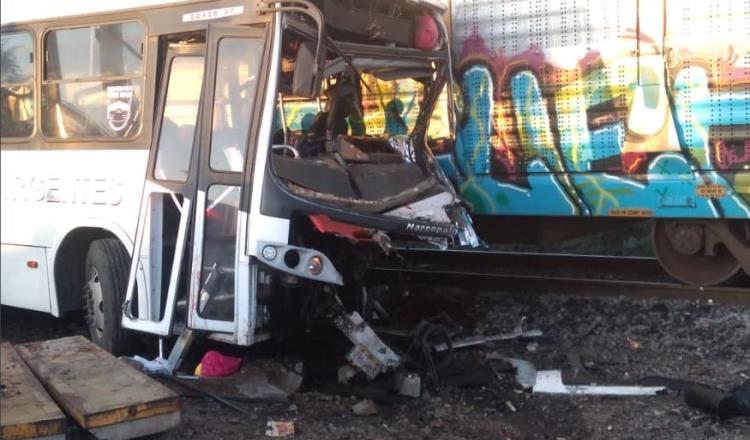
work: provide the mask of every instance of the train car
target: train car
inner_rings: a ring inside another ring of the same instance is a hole
[[[646,2],[635,0],[484,0],[480,1],[454,0],[450,6],[450,25],[457,85],[454,94],[458,116],[457,141],[434,146],[437,158],[471,208],[478,234],[487,241],[554,240],[634,221],[653,218],[653,250],[666,271],[684,283],[706,285],[720,284],[750,271],[750,20],[750,3],[731,0],[657,0]]]

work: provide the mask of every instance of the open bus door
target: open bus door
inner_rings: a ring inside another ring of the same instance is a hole
[[[220,339],[243,345],[252,344],[256,271],[243,249],[247,220],[243,183],[245,170],[253,155],[248,146],[266,39],[265,28],[209,26],[205,44],[185,43],[170,45],[165,56],[157,126],[150,154],[122,320],[123,327],[163,336],[179,333],[181,327],[214,333]]]

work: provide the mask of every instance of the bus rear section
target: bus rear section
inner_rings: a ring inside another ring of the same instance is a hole
[[[750,132],[750,75],[749,4],[730,0],[707,2],[684,0],[645,2],[635,0],[597,1],[523,1],[479,2],[458,0],[451,3],[451,31],[462,109],[455,147],[436,151],[437,157],[471,207],[479,235],[489,241],[514,241],[525,235],[531,241],[550,241],[647,219],[654,219],[653,248],[664,268],[683,283],[709,285],[732,281],[739,273],[750,273]]]

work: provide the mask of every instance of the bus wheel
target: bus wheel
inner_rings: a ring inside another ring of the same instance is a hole
[[[93,241],[89,248],[85,264],[85,277],[86,282],[83,289],[83,297],[86,314],[86,320],[89,327],[91,340],[114,355],[121,355],[126,349],[126,331],[120,327],[121,313],[121,306],[124,299],[128,276],[130,258],[126,250],[117,239],[108,238]]]
[[[657,220],[654,224],[652,235],[654,252],[662,268],[670,275],[685,284],[703,286],[713,286],[726,283],[734,279],[741,272],[742,267],[735,257],[722,245],[716,245],[710,252],[706,252],[705,226],[698,222],[663,220]]]

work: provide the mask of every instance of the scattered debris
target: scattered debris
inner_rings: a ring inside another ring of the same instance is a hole
[[[242,400],[248,399],[257,402],[283,402],[287,400],[288,393],[282,389],[269,383],[267,376],[261,372],[258,374],[245,374],[241,371],[241,379],[232,382],[236,390],[245,397]]]
[[[373,379],[379,374],[401,365],[401,358],[381,340],[357,312],[353,312],[348,315],[341,313],[334,320],[335,326],[355,345],[346,357],[351,364],[365,373],[369,379]]]
[[[512,412],[517,412],[517,408],[514,406],[512,402],[508,400],[509,401],[505,401],[505,406]]]
[[[195,375],[202,377],[226,377],[235,373],[240,369],[242,362],[242,358],[225,355],[214,350],[210,350],[204,354],[201,361],[195,369]]]
[[[354,414],[361,416],[367,416],[376,415],[378,412],[377,408],[373,400],[369,399],[365,399],[357,402],[351,408]]]
[[[658,384],[675,391],[680,391],[684,393],[686,404],[710,414],[715,415],[722,419],[730,418],[739,415],[750,415],[750,381],[746,381],[743,385],[733,388],[730,392],[705,384],[686,380],[655,376],[643,378],[639,383],[651,385]]]
[[[295,433],[295,426],[293,421],[268,421],[266,430],[265,435],[271,437],[282,437],[293,436]]]
[[[246,415],[251,415],[246,410],[238,406],[227,399],[219,395],[202,389],[189,381],[170,375],[157,374],[156,376],[164,379],[178,385],[199,395],[215,401],[229,408]]]
[[[351,379],[356,376],[357,372],[350,365],[344,365],[338,368],[337,374],[337,378],[339,383],[344,385],[348,384]]]
[[[587,385],[567,385],[563,383],[561,370],[543,370],[536,373],[536,382],[532,389],[534,393],[558,394],[581,395],[599,395],[622,396],[650,396],[655,395],[666,389],[662,386],[623,385],[599,385],[595,384]]]
[[[629,337],[626,337],[626,339],[630,348],[630,349],[635,351],[640,349],[641,348],[641,344],[640,342]]]
[[[451,363],[449,367],[443,368],[440,372],[442,385],[464,388],[469,388],[485,386],[493,382],[496,377],[495,373],[487,363],[482,363],[473,361],[459,363]]]
[[[404,396],[416,398],[419,398],[421,394],[421,378],[419,374],[415,373],[405,373],[401,372],[396,377],[396,389],[398,394]]]
[[[288,366],[278,362],[273,361],[262,366],[266,374],[270,383],[279,388],[289,395],[296,393],[300,388],[303,382],[304,363],[300,361],[295,362]]]
[[[319,395],[320,400],[334,400],[333,395],[348,397],[353,396],[362,399],[370,399],[379,404],[390,405],[401,403],[406,400],[404,397],[397,395],[389,388],[383,388],[372,385],[366,386],[343,385],[338,383],[327,383],[319,386],[318,391],[323,394]]]
[[[528,352],[535,353],[538,351],[539,347],[539,343],[537,342],[532,342],[528,344],[527,343],[526,349]]]
[[[696,384],[685,393],[685,402],[692,407],[717,416],[721,419],[725,419],[733,417],[738,414],[737,406],[733,395],[717,388],[712,387],[700,384]]]
[[[509,363],[516,369],[516,381],[525,389],[533,388],[536,383],[537,377],[537,371],[533,364],[524,360],[506,357],[495,353],[490,353],[486,355],[486,359],[491,360],[501,360]]]
[[[489,336],[481,335],[470,336],[459,340],[451,341],[450,348],[455,349],[486,344],[486,343],[523,338],[537,338],[543,336],[543,332],[539,329],[525,330],[525,325],[526,317],[522,317],[518,325],[512,332]],[[438,352],[447,351],[449,347],[447,343],[433,345],[433,349]]]
[[[140,356],[136,355],[131,358],[124,357],[120,360],[123,360],[132,366],[131,360],[135,362],[141,366],[141,370],[151,375],[160,374],[171,374],[171,372],[168,361],[164,358],[158,357],[150,361]]]

